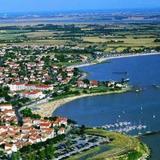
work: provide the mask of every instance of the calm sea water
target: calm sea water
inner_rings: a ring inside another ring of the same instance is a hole
[[[150,160],[160,160],[160,134],[158,135],[154,135],[143,137],[142,136],[142,141],[148,145],[151,149],[151,155]]]
[[[110,60],[112,61],[110,63],[106,63],[80,68],[88,73],[88,79],[105,80],[121,80],[122,77],[130,78],[130,84],[136,86],[143,88],[143,91],[139,93],[134,92],[130,92],[122,94],[104,95],[102,96],[88,97],[76,100],[65,105],[57,109],[53,114],[56,115],[65,116],[72,119],[76,121],[80,124],[84,124],[90,126],[101,126],[107,124],[112,124],[116,122],[125,121],[130,122],[134,125],[138,125],[141,124],[148,127],[140,132],[153,131],[160,131],[160,89],[153,86],[153,84],[160,85],[160,55],[155,55],[153,56],[149,56],[126,58]],[[152,136],[152,138],[144,140],[153,147],[154,142],[157,137]],[[138,134],[134,131],[129,134]],[[127,72],[127,75],[122,73],[123,72]],[[160,148],[159,150],[159,159],[160,157]],[[153,138],[153,143],[152,145],[152,140]]]

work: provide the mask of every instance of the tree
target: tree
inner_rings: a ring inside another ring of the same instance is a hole
[[[32,114],[32,112],[30,108],[26,108],[20,112],[22,113],[24,117],[30,117]]]
[[[66,72],[62,72],[61,74],[63,79],[66,79],[67,77],[67,73]]]
[[[29,153],[28,158],[27,160],[35,160],[36,158],[36,157],[35,153]]]
[[[40,119],[41,117],[41,116],[37,114],[33,114],[31,109],[29,108],[25,108],[25,109],[21,111],[21,115],[22,113],[24,117],[30,117],[36,119]]]
[[[78,75],[80,71],[79,68],[74,68],[74,75],[77,76]]]
[[[0,97],[4,97],[5,99],[5,100],[9,101],[11,98],[9,95],[9,87],[4,86],[6,87],[4,87],[0,86]]]
[[[80,134],[83,135],[86,127],[84,126],[86,125],[82,125],[80,128]]]
[[[52,145],[50,145],[46,147],[45,150],[45,154],[47,159],[52,159],[53,157],[53,156],[55,149]]]
[[[46,154],[45,156],[45,152],[42,148],[42,150],[39,150],[38,153],[38,160],[45,160]]]
[[[90,82],[88,79],[84,79],[83,82],[87,84],[91,83]]]
[[[13,152],[11,158],[11,160],[20,160],[20,152],[19,151],[17,152]]]

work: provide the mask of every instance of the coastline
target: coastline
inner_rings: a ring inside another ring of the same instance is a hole
[[[97,62],[86,63],[82,64],[72,65],[67,68],[74,67],[78,68],[85,67],[98,64],[103,62],[107,62],[105,61],[114,59],[125,58],[135,57],[144,56],[149,56],[156,55],[160,55],[160,52],[157,52],[153,53],[141,53],[127,54],[123,55],[125,54],[121,55],[119,54],[112,56],[114,55],[105,57],[98,59],[97,58]]]
[[[38,105],[31,107],[32,111],[36,114],[38,114],[43,117],[51,117],[55,110],[60,107],[70,102],[81,98],[88,97],[103,95],[114,94],[119,94],[131,91],[131,88],[130,87],[128,88],[116,91],[110,91],[99,93],[88,94],[84,94],[76,96],[65,98],[57,100],[54,101],[54,100],[50,102],[41,104],[37,106]]]
[[[42,116],[43,117],[48,117],[52,116],[53,112],[58,108],[64,105],[65,104],[75,100],[78,99],[86,97],[96,96],[100,95],[115,94],[123,93],[127,92],[131,90],[131,88],[127,89],[118,91],[109,91],[101,93],[87,94],[78,95],[78,96],[69,97],[49,102],[48,102],[34,106],[29,107],[33,110],[33,112]],[[110,56],[96,60],[99,62],[95,63],[90,63],[82,64],[71,66],[69,67],[76,67],[80,68],[82,67],[89,66],[104,62],[108,60],[122,58],[134,57],[143,56],[160,55],[160,53],[158,52],[154,53],[146,53],[130,54],[122,55]]]

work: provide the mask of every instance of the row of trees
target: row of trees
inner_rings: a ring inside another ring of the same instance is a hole
[[[40,119],[41,117],[41,116],[37,114],[33,114],[31,109],[30,108],[26,108],[22,110],[21,113],[23,116],[24,117],[30,117],[36,119]]]
[[[55,148],[51,145],[49,145],[44,148],[37,150],[35,150],[31,152],[26,154],[22,152],[19,151],[12,154],[11,159],[12,160],[21,160],[19,159],[26,160],[50,160],[54,158],[54,156]]]

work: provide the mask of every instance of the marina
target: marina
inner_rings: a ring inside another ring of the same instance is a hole
[[[103,125],[102,128],[107,130],[112,131],[123,133],[129,133],[133,131],[138,132],[136,133],[141,134],[141,132],[142,132],[146,131],[147,133],[147,126],[142,124],[136,124],[138,125],[134,124],[133,124],[130,122],[125,121],[127,122],[119,122],[112,124]]]

